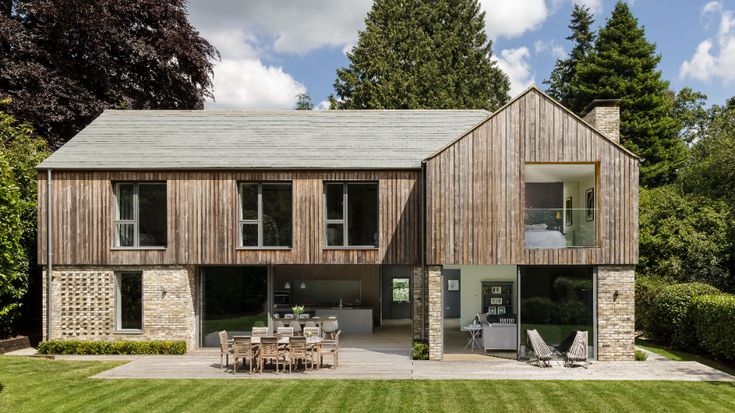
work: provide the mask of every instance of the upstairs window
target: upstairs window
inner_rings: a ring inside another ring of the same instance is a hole
[[[115,183],[116,208],[115,219],[115,247],[167,247],[167,192],[165,183]]]
[[[292,244],[292,183],[275,182],[271,183],[240,183],[240,246],[246,248],[256,248],[260,247],[267,248],[289,248]]]
[[[579,164],[527,164],[524,171],[525,179],[525,235],[524,244],[527,249],[580,247],[597,246],[597,224],[598,208],[597,203],[596,164],[588,163]]]
[[[326,225],[326,245],[330,247],[378,247],[378,184],[374,182],[326,182],[325,187]]]

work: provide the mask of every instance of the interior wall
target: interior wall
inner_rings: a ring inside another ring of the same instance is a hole
[[[379,325],[380,317],[380,265],[356,264],[350,264],[340,265],[336,264],[310,265],[274,265],[273,270],[274,290],[282,290],[287,280],[291,283],[291,288],[298,288],[296,281],[307,281],[307,289],[309,280],[325,281],[329,280],[342,281],[359,281],[361,285],[360,304],[353,307],[368,307],[373,309],[373,315],[374,325]],[[291,303],[295,305],[302,303]]]
[[[383,265],[382,268],[382,319],[411,319],[411,303],[392,303],[392,278],[408,278],[410,281],[412,277],[412,266],[408,265]]]
[[[450,269],[458,269],[461,271],[460,294],[461,306],[460,325],[465,325],[471,323],[473,318],[482,308],[482,281],[504,281],[513,282],[513,305],[516,315],[518,310],[517,277],[517,267],[512,265],[498,265],[456,266],[448,265],[443,268]]]

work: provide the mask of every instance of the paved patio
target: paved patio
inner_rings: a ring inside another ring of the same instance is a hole
[[[220,369],[218,351],[208,349],[195,351],[183,356],[58,356],[57,359],[76,360],[128,360],[127,364],[103,372],[93,377],[103,379],[169,378],[272,379],[459,379],[554,380],[663,380],[686,381],[735,381],[735,377],[696,362],[677,362],[655,357],[643,362],[593,362],[588,369],[556,366],[542,369],[523,362],[489,357],[484,360],[458,361],[411,361],[406,348],[371,348],[350,346],[341,349],[339,367],[335,369],[325,368],[309,372],[251,374],[240,372],[236,375]]]

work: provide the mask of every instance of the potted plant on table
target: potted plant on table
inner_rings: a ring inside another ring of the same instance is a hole
[[[294,315],[294,318],[298,319],[300,316],[304,311],[304,307],[302,306],[297,305],[291,308]]]

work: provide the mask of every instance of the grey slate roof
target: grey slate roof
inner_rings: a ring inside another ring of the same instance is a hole
[[[183,111],[154,110],[134,111],[108,110],[37,167],[43,169],[241,169],[249,168],[300,169],[350,169],[419,168],[422,160],[487,118],[491,113],[481,110],[366,110],[344,111],[221,111],[217,110]]]

